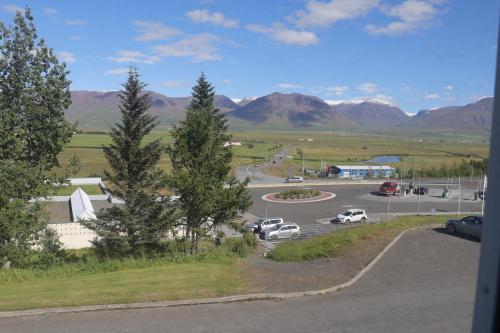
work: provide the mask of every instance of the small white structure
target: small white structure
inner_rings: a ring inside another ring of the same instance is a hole
[[[89,178],[68,178],[70,185],[99,185],[102,183],[102,179],[99,177],[91,177]]]
[[[80,188],[76,189],[70,197],[70,199],[73,221],[76,222],[83,220],[88,220],[95,219],[96,217],[92,204],[88,195]]]
[[[233,146],[240,146],[242,145],[241,142],[228,141],[224,143],[224,147]]]

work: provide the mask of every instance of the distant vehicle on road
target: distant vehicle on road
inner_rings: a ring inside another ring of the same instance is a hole
[[[481,233],[483,221],[483,217],[479,216],[467,216],[459,220],[448,220],[446,224],[446,229],[448,233],[453,234],[460,234],[469,236],[474,237],[480,239],[481,237]]]
[[[268,230],[265,230],[260,233],[259,236],[261,239],[274,240],[283,239],[287,239],[296,237],[300,235],[300,228],[297,224],[293,223],[286,223],[288,224],[278,225]]]
[[[303,177],[297,176],[291,176],[293,177],[289,177],[284,181],[287,183],[299,183],[303,182]]]
[[[400,188],[398,184],[395,182],[387,181],[389,182],[384,182],[379,188],[379,193],[385,195],[396,195],[396,193],[400,192]]]
[[[332,223],[340,223],[347,224],[351,222],[365,222],[367,219],[367,215],[365,211],[361,209],[350,209],[340,214],[335,218],[330,221]]]
[[[254,164],[253,166],[257,168],[258,166],[259,168],[259,164]]]
[[[269,217],[267,218],[260,218],[254,223],[245,225],[245,229],[250,232],[256,232],[257,229],[259,232],[267,230],[272,228],[278,225],[284,224],[284,222],[283,218],[279,217]]]

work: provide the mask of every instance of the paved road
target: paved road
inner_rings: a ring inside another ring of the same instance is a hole
[[[330,200],[312,203],[288,204],[290,203],[271,203],[261,200],[262,195],[272,192],[277,192],[289,189],[285,187],[269,188],[251,188],[250,190],[253,200],[253,205],[250,209],[250,213],[257,216],[265,216],[267,206],[267,216],[279,216],[283,217],[288,221],[294,222],[303,225],[307,225],[315,223],[319,220],[335,216],[345,210],[351,208],[358,208],[365,209],[369,215],[387,213],[388,199],[389,198],[374,196],[369,193],[377,189],[377,185],[335,185],[317,187],[318,189],[335,193],[336,197]],[[420,209],[420,213],[430,213],[431,209],[434,208],[441,212],[456,212],[458,209],[458,202],[457,198],[451,199],[425,198],[421,198]],[[391,198],[390,207],[390,213],[409,213],[418,211],[418,199],[415,195],[413,198]],[[468,197],[464,195],[461,200],[460,211],[476,212],[481,211],[481,201],[471,201],[471,195]],[[440,186],[430,186],[431,190],[437,190]],[[473,189],[465,187],[465,191],[473,191]],[[308,188],[306,185],[302,188]]]
[[[23,332],[145,332],[300,332],[440,332],[470,332],[475,283],[479,253],[479,243],[451,236],[434,231],[419,231],[408,234],[389,251],[378,264],[351,288],[331,295],[295,299],[277,302],[269,301],[157,309],[149,309],[57,315],[0,320],[0,332]]]

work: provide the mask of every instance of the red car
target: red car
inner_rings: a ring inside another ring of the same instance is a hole
[[[384,182],[379,188],[379,193],[385,195],[394,195],[400,191],[399,185],[395,182]]]

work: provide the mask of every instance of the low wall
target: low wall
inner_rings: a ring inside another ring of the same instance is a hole
[[[87,248],[92,246],[91,241],[97,238],[97,234],[93,231],[85,227],[79,223],[62,223],[58,224],[48,224],[47,227],[55,231],[58,235],[60,241],[65,249],[74,249]]]
[[[103,180],[99,177],[91,177],[87,178],[69,178],[69,181],[71,185],[99,185],[102,181]]]

